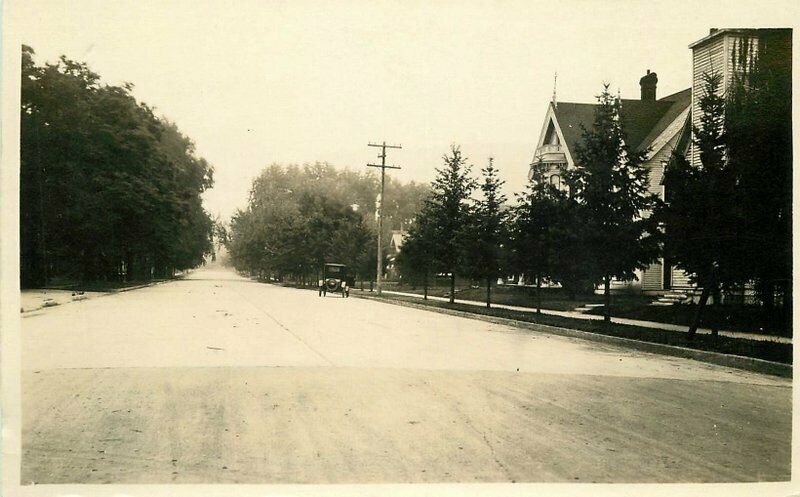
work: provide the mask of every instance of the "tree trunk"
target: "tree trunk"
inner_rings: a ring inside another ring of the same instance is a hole
[[[429,287],[428,278],[428,272],[426,271],[424,275],[424,283],[423,281],[424,291],[423,296],[424,300],[428,300],[428,285]]]
[[[703,289],[697,309],[691,325],[688,331],[688,336],[690,339],[694,337],[699,326],[700,321],[710,293],[711,291],[711,285],[706,285]]]
[[[536,314],[541,314],[541,274],[537,274],[536,279]]]
[[[782,332],[785,334],[789,332],[792,328],[792,282],[783,283],[782,307],[783,323],[783,328]]]
[[[453,304],[455,299],[455,274],[456,273],[452,272],[451,273],[450,298],[449,301],[452,305]]]
[[[713,297],[714,299],[713,304],[713,308],[714,314],[711,321],[711,334],[715,337],[719,335],[719,319],[721,315],[720,309],[721,299],[721,292],[719,286],[715,284],[714,289]]]
[[[605,296],[604,322],[611,323],[611,305],[610,282],[610,276],[607,275],[604,280],[604,298]]]
[[[487,294],[486,307],[489,308],[491,307],[491,283],[492,279],[490,275],[487,278]]]

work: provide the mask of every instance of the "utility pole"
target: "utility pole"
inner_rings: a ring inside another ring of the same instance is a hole
[[[382,266],[382,243],[381,238],[385,183],[385,171],[387,168],[392,169],[400,169],[400,167],[386,165],[386,148],[402,149],[402,145],[387,145],[385,141],[382,144],[368,143],[368,146],[381,148],[381,154],[377,157],[381,159],[381,164],[367,164],[368,167],[377,167],[381,168],[381,183],[380,202],[377,207],[378,228],[377,231],[377,249],[376,278],[377,294],[381,296]]]

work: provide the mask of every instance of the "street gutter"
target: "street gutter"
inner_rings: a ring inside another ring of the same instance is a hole
[[[188,271],[173,278],[155,281],[133,286],[98,292],[89,292],[97,294],[90,296],[80,295],[71,299],[60,302],[50,301],[52,302],[45,302],[41,305],[37,307],[28,309],[21,309],[20,314],[24,317],[32,316],[37,312],[46,309],[76,302],[81,302],[95,298],[99,298],[135,290],[154,286],[182,279],[188,274]]]
[[[350,293],[354,297],[456,316],[541,332],[593,341],[661,355],[691,359],[712,364],[788,378],[792,377],[792,365],[743,356],[707,351],[613,336],[573,329],[534,323],[506,318],[486,315],[464,311],[444,308],[372,295]]]

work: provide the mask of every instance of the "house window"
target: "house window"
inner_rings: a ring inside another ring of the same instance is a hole
[[[558,174],[554,174],[550,176],[549,180],[551,185],[555,186],[556,188],[560,188],[561,186],[560,176]]]

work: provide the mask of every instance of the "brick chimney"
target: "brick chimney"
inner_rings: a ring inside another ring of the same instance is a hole
[[[640,79],[641,95],[641,101],[656,101],[656,91],[658,79],[656,73],[652,72],[648,69],[646,75]]]

